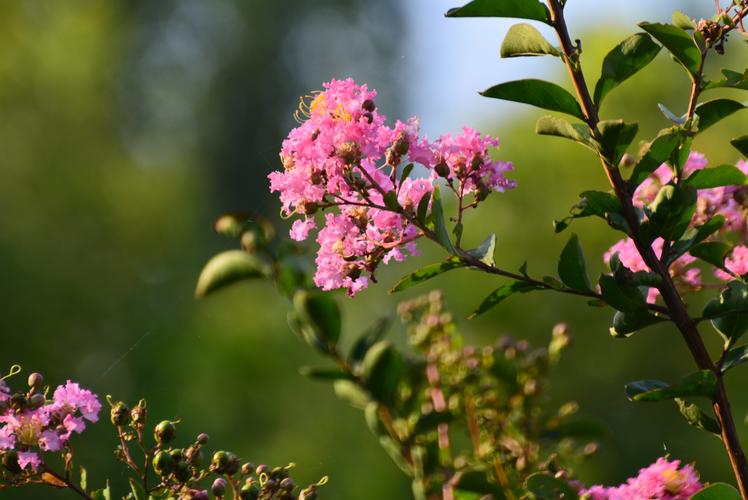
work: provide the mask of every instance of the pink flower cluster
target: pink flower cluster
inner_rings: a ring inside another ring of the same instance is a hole
[[[294,240],[304,241],[318,224],[314,217],[319,210],[336,209],[325,214],[316,239],[319,246],[315,284],[324,290],[346,288],[351,295],[367,287],[378,265],[392,260],[399,261],[416,252],[415,240],[424,235],[421,221],[417,221],[418,208],[425,195],[429,197],[423,206],[430,212],[430,197],[438,181],[443,183],[459,197],[460,209],[474,207],[492,191],[501,191],[514,187],[514,182],[505,177],[512,164],[490,160],[488,149],[499,145],[497,140],[467,128],[457,136],[445,135],[432,142],[420,136],[418,121],[415,117],[406,123],[398,121],[393,128],[385,124],[386,117],[379,113],[375,102],[376,92],[347,78],[324,83],[324,90],[303,101],[297,116],[301,124],[291,131],[283,143],[280,156],[284,168],[269,175],[271,192],[279,192],[284,217],[297,216],[289,233]],[[409,164],[420,165],[421,169],[412,170]],[[406,169],[418,176],[403,175]],[[472,198],[463,206],[467,196]]]
[[[73,433],[81,433],[86,427],[86,421],[97,422],[101,405],[96,395],[73,382],[69,381],[64,385],[58,386],[53,394],[52,400],[47,400],[42,393],[16,394],[12,396],[6,384],[0,380],[0,451],[7,452],[12,451],[16,452],[20,469],[37,470],[42,463],[41,452],[61,450]]]
[[[696,211],[691,222],[692,227],[700,225],[718,214],[724,216],[725,223],[721,230],[712,238],[724,238],[737,243],[726,259],[725,266],[733,275],[742,275],[748,273],[748,190],[742,186],[725,186],[699,190]],[[645,207],[654,201],[660,189],[673,180],[673,171],[669,165],[663,164],[638,186],[633,197],[634,205],[640,209]],[[688,253],[677,259],[671,266],[670,271],[676,285],[683,292],[699,291],[703,285],[700,270],[693,266],[697,260]],[[633,271],[648,271],[648,268],[641,258],[631,239],[625,238],[612,246],[603,257],[607,264],[615,253],[623,265]],[[703,154],[692,152],[684,165],[684,173],[686,177],[697,171],[707,167],[707,162]],[[663,240],[659,238],[653,242],[652,247],[658,257],[662,254]],[[725,282],[733,278],[730,274],[717,268],[714,275]],[[739,161],[736,166],[748,176],[748,161]],[[654,302],[659,293],[655,288],[648,291],[648,302]]]
[[[608,487],[597,485],[581,491],[581,498],[588,500],[628,500],[637,499],[660,500],[686,500],[703,488],[697,473],[691,465],[680,466],[680,460],[669,461],[667,458],[661,457],[653,464],[640,470],[638,476],[628,479],[625,483],[618,486]]]

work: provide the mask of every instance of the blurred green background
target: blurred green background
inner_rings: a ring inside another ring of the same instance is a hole
[[[245,209],[276,217],[279,202],[267,193],[266,173],[277,167],[279,143],[292,125],[297,98],[332,77],[351,76],[380,90],[379,107],[392,118],[407,118],[415,103],[430,102],[423,117],[451,116],[502,138],[501,158],[514,160],[519,188],[491,199],[467,220],[467,240],[478,243],[489,231],[498,234],[497,260],[504,268],[518,268],[526,258],[532,275],[551,274],[567,235],[553,235],[551,220],[563,216],[583,189],[604,188],[604,177],[593,157],[574,144],[532,135],[534,120],[543,113],[481,99],[479,117],[461,113],[462,107],[433,91],[435,78],[453,94],[476,95],[467,75],[442,69],[461,64],[471,51],[430,51],[419,58],[418,46],[450,43],[451,22],[464,34],[493,21],[441,20],[448,2],[337,0],[107,1],[23,1],[3,3],[0,19],[0,230],[1,368],[19,362],[28,371],[39,370],[54,384],[71,377],[92,390],[131,402],[146,397],[154,419],[181,417],[180,436],[186,441],[202,430],[212,435],[212,446],[230,448],[249,460],[273,464],[298,463],[298,480],[311,482],[328,473],[325,498],[408,498],[409,483],[382,452],[357,411],[337,401],[329,387],[304,379],[296,369],[319,360],[285,326],[286,304],[267,283],[241,285],[196,303],[191,293],[202,264],[215,252],[234,245],[211,232],[211,221],[224,210]],[[693,368],[678,334],[668,327],[650,329],[625,341],[607,335],[611,311],[591,308],[574,298],[540,294],[515,297],[462,328],[473,341],[487,343],[506,332],[544,345],[555,322],[567,321],[577,340],[555,372],[550,394],[554,402],[577,399],[585,414],[604,421],[611,431],[597,456],[579,469],[584,482],[618,482],[666,451],[696,464],[706,481],[731,479],[719,440],[687,427],[670,405],[630,404],[623,395],[623,383],[640,378],[676,379]],[[656,109],[658,101],[681,113],[687,98],[687,79],[663,54],[633,82],[609,96],[603,117],[639,120],[642,140],[668,124]],[[344,303],[348,339],[406,297],[427,291],[417,288],[398,298],[384,292],[400,275],[443,256],[426,243],[421,257],[382,270],[379,285]],[[577,23],[584,32],[584,59],[590,79],[597,76],[603,54],[636,27],[613,15]],[[125,480],[113,460],[114,437],[108,424],[100,424],[75,441],[80,456],[96,478],[110,477],[120,492]],[[457,271],[431,283],[443,289],[456,316],[464,317],[500,282],[492,277]],[[735,161],[736,153],[725,146],[725,139],[745,133],[746,117],[737,114],[711,129],[695,143],[716,164]],[[454,40],[463,47],[484,44],[493,55],[482,70],[490,76],[484,86],[518,76],[535,76],[515,63],[497,61],[500,32],[491,38]],[[600,255],[618,237],[598,222],[575,222],[593,272],[602,270]],[[748,402],[739,370],[728,380],[743,441],[748,441],[742,422]],[[731,43],[728,57],[711,61],[713,68],[746,66],[746,44]],[[638,0],[634,19],[668,20],[667,9]],[[64,498],[54,492],[30,489],[2,495],[7,498]],[[543,74],[562,82],[566,75],[557,61],[542,61]],[[457,129],[450,121],[423,123],[431,136],[441,133],[433,123]],[[713,2],[679,2],[698,13]],[[402,342],[403,332],[395,327],[391,337]],[[716,334],[703,329],[716,346]]]

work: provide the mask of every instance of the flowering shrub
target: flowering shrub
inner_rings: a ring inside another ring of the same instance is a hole
[[[313,500],[317,495],[317,487],[325,483],[327,478],[300,490],[288,474],[293,465],[271,468],[263,464],[242,463],[233,452],[216,451],[207,464],[205,446],[210,439],[206,433],[199,434],[193,443],[184,448],[176,445],[178,421],[163,420],[152,429],[153,440],[149,439],[148,412],[145,400],[141,400],[131,410],[125,403],[106,396],[110,407],[110,420],[116,431],[117,443],[114,456],[130,470],[130,491],[124,498],[135,500],[153,500],[178,498],[182,500],[206,500],[210,498],[271,499],[288,499]],[[91,500],[111,500],[112,494],[109,485],[99,489],[89,488],[86,468],[79,466],[78,479],[74,479],[75,455],[70,440],[72,435],[82,433],[86,428],[86,422],[94,423],[98,421],[102,405],[96,395],[71,381],[56,388],[49,399],[50,388],[44,386],[42,374],[32,373],[28,379],[28,391],[13,391],[4,380],[0,380],[0,489],[38,484],[67,489],[78,496]],[[6,379],[18,374],[21,368],[15,365]],[[140,458],[132,451],[137,448]]]

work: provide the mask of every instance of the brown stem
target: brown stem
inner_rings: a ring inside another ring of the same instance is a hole
[[[717,386],[713,401],[713,407],[721,428],[721,436],[743,499],[748,500],[748,464],[740,444],[720,371],[712,361],[695,324],[688,314],[686,307],[672,280],[668,268],[659,260],[649,244],[642,239],[639,232],[639,222],[628,187],[615,165],[609,165],[604,157],[600,156],[604,169],[614,190],[622,205],[624,216],[631,230],[631,236],[645,264],[662,278],[662,283],[658,288],[672,320],[679,330],[699,368],[710,370],[717,376]],[[547,0],[551,16],[551,21],[560,41],[566,64],[587,121],[593,136],[597,134],[598,113],[585,82],[578,58],[579,54],[572,44],[563,15],[562,7],[557,0]],[[700,73],[694,82],[689,111],[692,115],[700,89]]]

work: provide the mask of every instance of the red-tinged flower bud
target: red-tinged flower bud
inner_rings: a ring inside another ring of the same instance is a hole
[[[130,419],[130,410],[124,403],[120,401],[115,404],[112,408],[110,414],[110,419],[113,425],[118,426],[122,426],[127,425]]]
[[[225,474],[232,476],[238,472],[241,466],[241,464],[238,458],[234,453],[229,452],[227,453],[229,461],[225,471]]]
[[[191,493],[191,500],[210,500],[210,497],[207,491],[208,490],[193,490]]]
[[[290,492],[295,488],[295,485],[294,481],[289,477],[287,477],[282,480],[281,481],[279,485],[281,489]]]
[[[393,145],[393,150],[397,155],[402,156],[407,154],[409,150],[410,143],[406,136],[400,135]]]
[[[299,496],[299,500],[316,500],[317,496],[316,487],[315,485],[311,485],[306,488],[302,490]]]
[[[174,461],[172,457],[168,452],[164,451],[159,451],[155,456],[153,460],[153,466],[154,470],[158,475],[163,477],[169,475],[174,469]]]
[[[270,470],[268,466],[265,464],[262,464],[258,465],[255,472],[258,477],[262,475],[263,474],[269,474]]]
[[[29,398],[28,403],[29,408],[36,409],[42,406],[46,403],[46,399],[44,395],[40,393],[35,393]]]
[[[29,387],[34,388],[39,388],[42,386],[43,382],[43,377],[40,373],[36,372],[29,374],[28,381],[28,383]]]
[[[227,485],[227,481],[223,478],[216,478],[211,487],[212,494],[218,497],[222,497],[226,490]]]
[[[241,468],[241,471],[243,475],[248,475],[252,474],[255,468],[254,464],[247,462],[249,463],[244,463]]]
[[[311,136],[311,140],[314,141],[318,138],[320,134],[320,130],[319,129],[315,129],[312,134]]]
[[[450,170],[448,164],[442,159],[441,161],[437,163],[435,167],[434,167],[437,174],[438,175],[443,178],[447,178],[450,174]]]
[[[201,445],[206,445],[209,441],[209,435],[206,433],[200,433],[197,437],[197,442]]]
[[[145,423],[147,416],[147,407],[145,399],[141,399],[136,406],[132,409],[131,414],[132,419],[134,423]]]
[[[366,99],[362,104],[362,109],[371,113],[372,112],[376,109],[376,105],[374,101],[370,99]]]
[[[154,437],[156,441],[159,445],[164,445],[169,443],[175,439],[176,435],[176,427],[172,421],[164,420],[157,425],[154,430]]]

